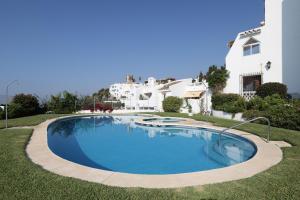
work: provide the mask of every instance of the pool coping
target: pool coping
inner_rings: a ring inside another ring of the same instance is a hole
[[[47,141],[47,129],[50,124],[57,120],[71,117],[90,116],[92,115],[71,115],[48,120],[34,127],[34,130],[26,149],[27,154],[31,161],[37,164],[43,168],[49,171],[62,176],[71,177],[91,182],[100,183],[105,185],[123,187],[159,188],[176,188],[192,186],[197,186],[218,183],[243,179],[251,177],[259,173],[264,171],[277,164],[281,161],[283,156],[280,148],[272,142],[268,143],[263,139],[258,136],[243,131],[235,130],[226,131],[232,134],[241,136],[253,142],[257,148],[257,153],[249,160],[245,162],[227,167],[205,171],[179,174],[163,175],[150,175],[132,174],[108,171],[84,166],[64,159],[56,155],[49,149]],[[187,127],[221,130],[225,128],[214,126],[209,123],[196,121],[188,118],[188,123],[183,125]],[[182,123],[167,123],[168,125],[183,126]],[[111,114],[118,116],[121,114]],[[153,115],[148,115],[151,116],[157,116]]]

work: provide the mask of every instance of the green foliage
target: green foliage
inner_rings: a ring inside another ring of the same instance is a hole
[[[270,82],[262,85],[257,89],[256,94],[257,95],[263,98],[271,95],[276,94],[280,95],[281,98],[286,98],[287,96],[287,86],[283,84],[274,82]]]
[[[272,126],[277,127],[285,128],[295,130],[300,130],[300,111],[298,110],[297,110],[290,105],[286,104],[279,104],[281,105],[277,105],[271,106],[268,110],[264,112],[264,116],[270,119],[271,123]]]
[[[226,68],[222,66],[219,69],[217,66],[213,65],[214,66],[210,66],[208,71],[206,75],[206,79],[208,83],[209,88],[214,92],[212,93],[217,93],[221,91],[225,88],[227,80],[229,77],[229,73],[226,69]]]
[[[14,118],[21,117],[26,116],[24,115],[25,111],[22,107],[22,105],[14,103],[11,103],[8,108],[8,117],[10,118]]]
[[[243,117],[247,119],[251,119],[257,117],[262,117],[260,116],[267,117],[270,121],[272,126],[277,127],[285,128],[295,130],[300,130],[300,111],[297,103],[295,104],[285,99],[283,99],[277,94],[264,98],[256,97],[251,100],[247,103],[247,111],[243,113]]]
[[[246,103],[246,106],[247,110],[256,110],[260,111],[265,110],[269,107],[268,103],[262,98],[258,96],[255,96],[255,97],[251,99],[251,100]]]
[[[264,112],[257,110],[246,110],[243,114],[243,118],[248,119],[246,120],[252,119],[256,117],[264,117]],[[262,122],[265,123],[265,121]]]
[[[205,79],[207,78],[202,74],[204,73],[200,72],[198,78],[198,82],[201,82]]]
[[[75,112],[75,102],[79,101],[78,100],[77,96],[73,94],[66,91],[65,90],[62,94],[60,93],[57,95],[52,95],[49,102],[48,103],[48,108],[51,112],[52,111],[57,114],[67,114]]]
[[[94,97],[95,95],[100,102],[101,102],[110,98],[111,96],[108,88],[103,88],[101,89],[97,92],[93,94]]]
[[[28,116],[35,115],[41,113],[42,113],[38,99],[34,96],[30,94],[18,94],[14,96],[14,97],[11,104],[9,105],[8,106],[8,117],[10,118],[14,118]],[[3,116],[0,118],[4,118],[4,114],[0,114]]]
[[[177,97],[170,96],[170,97],[165,98],[163,102],[163,108],[165,112],[179,112],[180,109],[183,103],[183,100]]]
[[[246,103],[244,99],[240,96],[236,94],[221,94],[217,93],[212,96],[212,105],[213,109],[217,110],[221,110],[230,113],[235,113],[242,112],[244,111],[246,107]]]

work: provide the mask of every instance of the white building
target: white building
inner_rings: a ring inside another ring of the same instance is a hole
[[[110,86],[110,92],[112,96],[119,100],[123,103],[126,110],[143,111],[163,111],[162,103],[165,98],[171,96],[179,97],[184,99],[184,104],[181,112],[189,112],[188,105],[190,105],[193,113],[206,112],[210,111],[210,94],[207,90],[205,83],[199,83],[195,81],[191,78],[178,80],[168,80],[163,82],[159,81],[152,77],[151,77],[144,83],[136,83],[127,79],[127,83],[117,83]]]
[[[278,82],[288,85],[288,93],[300,93],[300,78],[299,80],[300,71],[300,0],[265,0],[265,21],[260,24],[262,26],[239,33],[234,41],[229,44],[231,48],[226,58],[226,67],[230,73],[230,77],[224,90],[225,93],[237,93],[247,98],[251,98],[255,93],[257,87],[264,83],[271,82]]]

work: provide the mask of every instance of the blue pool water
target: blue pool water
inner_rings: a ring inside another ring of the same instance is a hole
[[[251,158],[256,152],[256,147],[249,141],[240,137],[227,134],[222,135],[220,140],[218,134],[213,130],[176,127],[150,127],[135,125],[134,120],[138,116],[99,116],[95,117],[79,117],[59,120],[51,124],[48,128],[48,146],[55,154],[67,160],[90,167],[120,172],[140,174],[173,174],[193,172],[221,168],[243,162]]]

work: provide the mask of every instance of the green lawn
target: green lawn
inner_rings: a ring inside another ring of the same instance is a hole
[[[272,128],[273,135],[272,139],[289,141],[296,145],[291,148],[283,149],[284,154],[284,158],[282,162],[267,171],[250,178],[242,180],[219,184],[210,185],[199,187],[193,187],[178,189],[165,189],[161,190],[155,189],[130,189],[111,187],[56,175],[47,171],[32,163],[27,157],[24,149],[31,135],[32,130],[18,129],[0,130],[0,199],[240,199],[299,199],[300,195],[300,132],[282,129]],[[11,126],[15,121],[18,126],[29,125],[34,125],[48,118],[55,117],[51,115],[41,115],[32,117],[17,119],[10,122]],[[194,118],[217,123],[216,125],[228,126],[236,122],[229,120],[224,120],[208,117],[204,117],[196,115]],[[241,127],[241,129],[250,131],[259,135],[264,135],[265,126],[252,124],[247,127]],[[166,113],[160,115],[170,116],[172,114]],[[186,115],[180,115],[186,117]]]
[[[61,114],[40,114],[42,115],[38,115],[27,117],[25,117],[13,119],[9,119],[8,122],[8,127],[13,127],[28,126],[32,126],[37,125],[44,121],[48,119],[57,118],[55,117],[64,116]],[[3,128],[5,128],[5,120],[0,120],[0,129]]]

